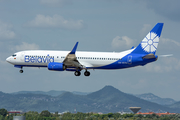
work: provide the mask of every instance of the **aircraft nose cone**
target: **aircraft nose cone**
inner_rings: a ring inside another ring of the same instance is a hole
[[[10,63],[10,57],[9,57],[5,59],[7,60],[6,61]]]

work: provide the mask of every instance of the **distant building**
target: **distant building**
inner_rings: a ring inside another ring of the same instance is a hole
[[[155,114],[160,116],[163,115],[173,115],[177,113],[168,113],[170,112],[162,113],[157,113],[151,112],[145,113],[139,112],[136,114],[146,115],[150,115]]]
[[[26,120],[25,117],[26,116],[13,116],[13,120]]]
[[[129,107],[130,110],[133,111],[134,115],[135,114],[142,108],[140,107]]]
[[[100,112],[98,112],[99,115],[100,113],[100,115],[104,113]]]
[[[8,111],[9,114],[15,114],[16,113],[17,114],[21,114],[23,112],[21,111]]]
[[[121,115],[126,114],[131,114],[131,112],[117,112],[121,114]]]

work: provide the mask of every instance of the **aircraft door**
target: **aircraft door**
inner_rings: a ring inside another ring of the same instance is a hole
[[[129,55],[127,59],[128,64],[132,64],[132,55]]]
[[[20,55],[20,61],[22,62],[24,59],[24,54],[26,53],[22,52]]]

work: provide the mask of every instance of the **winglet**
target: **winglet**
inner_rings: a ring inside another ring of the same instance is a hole
[[[78,44],[78,43],[77,41],[74,47],[69,54],[75,54]]]

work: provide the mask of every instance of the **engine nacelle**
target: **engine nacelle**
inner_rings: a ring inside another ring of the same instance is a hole
[[[64,71],[66,68],[63,63],[54,62],[50,62],[48,65],[48,70],[60,71]]]

